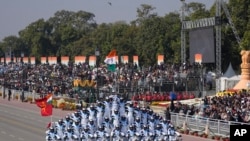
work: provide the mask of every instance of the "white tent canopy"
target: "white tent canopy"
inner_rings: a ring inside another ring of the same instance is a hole
[[[230,78],[231,77],[235,76],[236,74],[232,67],[231,63],[230,63],[226,71],[223,75],[222,77]]]
[[[218,79],[217,81],[220,81],[217,83],[220,83],[220,87],[219,91],[227,90],[228,89],[232,89],[240,80],[240,75],[236,75],[236,74],[232,67],[231,63],[230,63],[226,71],[223,75],[223,76]]]

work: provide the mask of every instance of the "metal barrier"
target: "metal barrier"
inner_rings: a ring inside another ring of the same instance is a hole
[[[180,115],[175,113],[171,113],[171,123],[175,125],[175,126],[182,127],[184,122],[186,123],[187,128],[193,131],[204,131],[207,125],[212,134],[221,135],[227,136],[230,135],[230,125],[250,125],[250,123],[235,122],[229,121],[212,119],[199,117],[200,118],[196,118],[192,116],[184,115]]]
[[[41,94],[32,92],[24,91],[24,99],[26,99],[31,98],[32,100],[33,103],[35,99],[40,98],[40,95]],[[17,100],[21,101],[22,90],[21,92],[21,90],[17,90],[11,89],[11,94],[12,92],[11,96],[11,100]],[[2,93],[2,97],[3,97],[4,92],[7,99],[8,96],[8,90],[10,89],[6,88],[3,88],[1,85],[0,88],[0,92]]]

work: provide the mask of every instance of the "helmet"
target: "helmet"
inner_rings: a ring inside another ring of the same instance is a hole
[[[90,129],[88,127],[84,127],[84,131],[88,131]]]
[[[121,96],[120,101],[123,102],[124,100],[123,96],[122,98]]]
[[[103,119],[107,122],[110,120],[108,119],[110,118],[106,117]]]
[[[148,129],[148,126],[147,125],[143,125],[143,129]]]
[[[72,131],[72,128],[67,128],[67,131],[70,132]]]
[[[117,125],[116,124],[115,129],[119,129],[119,126]]]
[[[63,123],[63,120],[59,120],[58,123],[60,125],[64,124]]]
[[[150,121],[154,121],[154,117],[150,117]]]
[[[91,104],[90,109],[94,109],[94,106],[92,105]]]
[[[90,119],[89,122],[90,124],[94,124],[94,120],[92,119]]]
[[[125,115],[124,117],[123,115],[121,118],[122,121],[125,121],[126,119]]]
[[[99,126],[98,129],[98,130],[103,131],[104,130],[103,126]]]
[[[80,120],[79,118],[76,122],[75,120],[75,124],[78,125],[80,124]]]
[[[50,132],[54,132],[54,128],[52,127],[49,128]]]
[[[130,125],[129,128],[130,129],[132,130],[134,128],[133,125]]]
[[[118,114],[118,110],[117,109],[113,111],[115,112],[113,113]]]
[[[71,117],[67,116],[65,117],[66,121],[69,121],[71,119],[69,118]]]
[[[161,125],[159,124],[157,124],[156,127],[156,129],[161,129]]]
[[[138,122],[140,121],[140,118],[138,117],[137,116],[135,120]]]

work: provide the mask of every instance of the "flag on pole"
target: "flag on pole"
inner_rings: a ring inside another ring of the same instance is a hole
[[[47,104],[52,104],[52,94],[48,94],[46,97],[47,101]]]
[[[116,56],[116,50],[113,49],[108,55],[104,61],[108,66],[108,70],[112,72],[114,72],[116,68],[116,58],[117,54]]]
[[[48,100],[46,96],[45,98],[39,99],[35,99],[36,104],[40,109],[41,107],[41,116],[48,116],[52,115],[52,107],[53,109],[52,104],[48,103],[49,98]],[[51,96],[51,102],[52,100],[52,94]]]

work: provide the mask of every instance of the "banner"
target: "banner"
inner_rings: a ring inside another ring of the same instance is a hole
[[[195,63],[200,63],[201,65],[202,61],[202,54],[195,54]]]
[[[67,56],[61,56],[61,64],[68,65],[69,61],[69,57]]]
[[[86,56],[75,56],[75,64],[84,63],[86,62]]]
[[[47,62],[47,58],[45,57],[41,57],[41,64],[46,64]]]
[[[23,63],[29,63],[29,58],[27,57],[23,57]]]
[[[133,56],[133,64],[137,64],[138,67],[139,65],[139,63],[138,56]]]
[[[4,57],[1,57],[1,63],[4,63]]]
[[[89,66],[93,66],[92,67],[96,65],[96,56],[89,56]]]
[[[128,63],[128,59],[129,61],[128,56],[121,56],[121,63],[125,64]]]
[[[78,86],[83,87],[94,87],[96,84],[96,82],[92,80],[85,80],[75,79],[73,82],[73,86],[76,87],[80,87]]]
[[[30,57],[30,64],[35,64],[35,57]]]
[[[10,63],[11,61],[11,57],[6,57],[5,60],[6,60],[6,64]]]
[[[50,65],[53,64],[57,64],[57,57],[51,56],[49,57],[48,58],[48,62]]]
[[[164,55],[158,55],[157,62],[158,65],[162,65],[160,64],[164,63]]]

